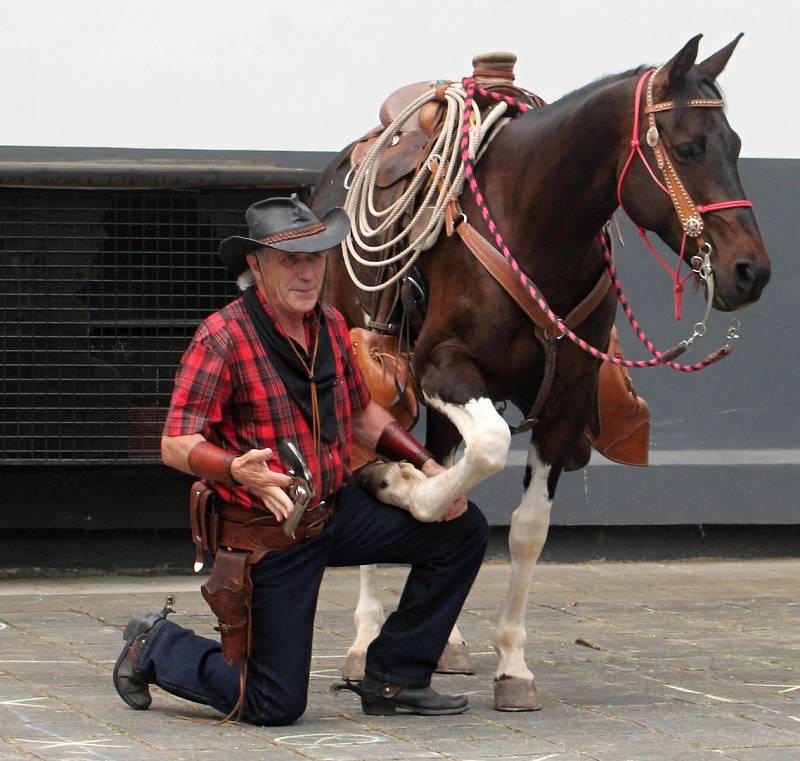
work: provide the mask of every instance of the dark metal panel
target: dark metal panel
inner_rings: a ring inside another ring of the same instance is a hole
[[[264,151],[162,150],[143,149],[23,147],[0,146],[0,187],[20,187],[187,188],[230,187],[310,188],[316,181],[331,155],[322,152]]]
[[[4,402],[0,423],[0,464],[17,465],[40,463],[157,463],[158,443],[178,361],[201,319],[234,298],[238,288],[215,252],[224,236],[246,232],[242,210],[257,199],[276,194],[275,190],[207,189],[201,191],[85,190],[0,188],[0,393]]]
[[[73,464],[30,465],[25,467],[0,465],[0,482],[3,486],[3,506],[0,510],[0,530],[13,529],[124,530],[157,530],[186,528],[188,541],[188,502],[189,490],[194,478],[159,464],[136,464],[113,463],[100,466]]]

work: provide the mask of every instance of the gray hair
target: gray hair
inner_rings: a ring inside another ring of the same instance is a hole
[[[240,290],[243,291],[254,284],[254,278],[252,273],[249,268],[237,278],[237,284]]]
[[[237,278],[237,284],[240,290],[243,291],[254,285],[255,281],[252,272],[249,267]],[[263,256],[269,249],[266,247],[262,247],[252,251],[251,254],[259,258]]]

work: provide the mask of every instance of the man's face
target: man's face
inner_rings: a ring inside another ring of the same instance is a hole
[[[266,248],[256,255],[248,255],[247,260],[254,277],[257,287],[277,312],[293,318],[300,318],[314,307],[319,297],[325,273],[326,257],[325,252],[307,253],[289,253],[274,249]]]

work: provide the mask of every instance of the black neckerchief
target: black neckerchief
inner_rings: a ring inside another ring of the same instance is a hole
[[[336,374],[334,354],[324,314],[319,304],[314,308],[318,321],[319,342],[312,380],[289,344],[292,339],[280,332],[261,304],[253,285],[244,291],[243,300],[258,336],[270,360],[291,396],[295,400],[308,424],[312,428],[311,381],[316,383],[320,416],[321,437],[327,442],[333,442],[338,436],[338,427],[336,419],[333,390]],[[303,349],[295,344],[309,363],[311,359]]]

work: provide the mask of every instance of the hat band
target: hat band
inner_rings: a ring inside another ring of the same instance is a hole
[[[325,224],[318,223],[304,228],[302,228],[283,232],[257,239],[259,242],[266,245],[287,240],[310,236],[326,230]]]

